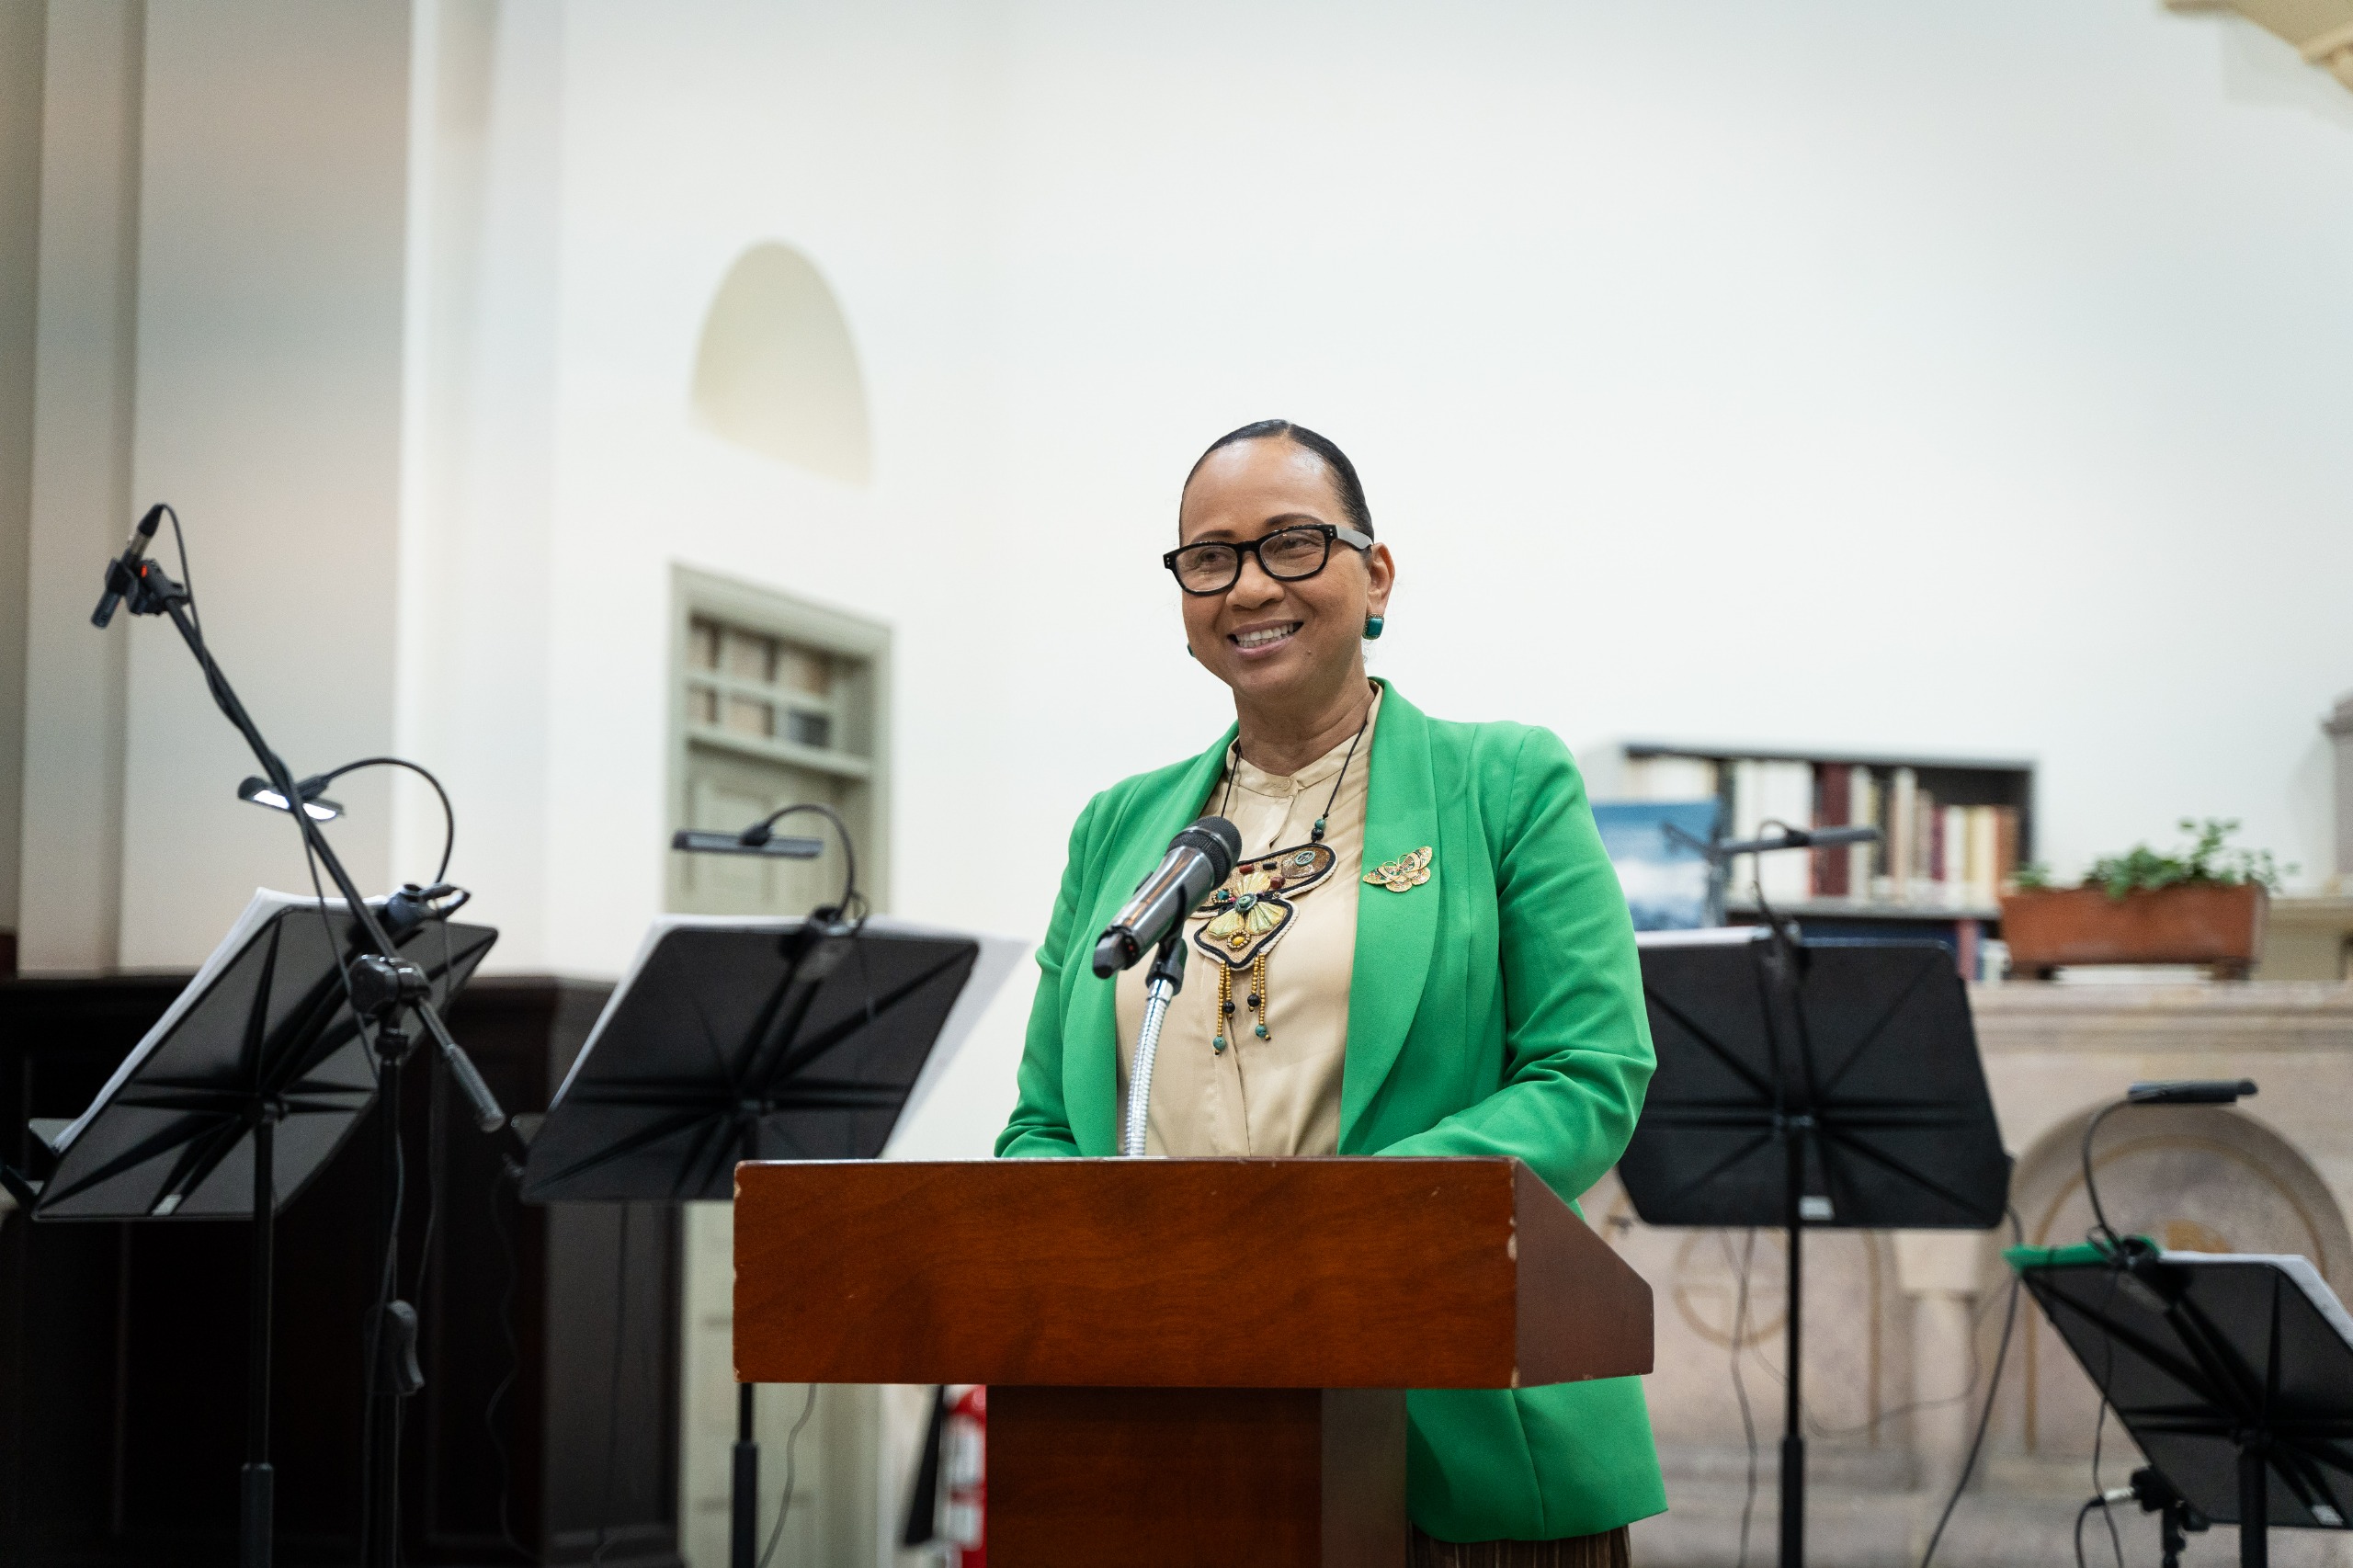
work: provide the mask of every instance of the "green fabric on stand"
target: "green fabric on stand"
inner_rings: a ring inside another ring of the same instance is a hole
[[[2022,1271],[2034,1267],[2089,1266],[2108,1266],[2115,1261],[2115,1254],[2110,1248],[2098,1243],[2087,1241],[2058,1247],[2014,1246],[2004,1250],[2002,1257],[2014,1270]],[[2154,1243],[2146,1237],[2135,1237],[2153,1251],[2156,1250]]]
[[[1338,1147],[1342,1154],[1518,1156],[1571,1202],[1615,1163],[1631,1134],[1654,1065],[1631,921],[1569,752],[1549,731],[1515,724],[1432,721],[1388,687],[1372,744],[1365,845],[1367,865],[1431,846],[1430,881],[1400,894],[1368,886],[1359,903]],[[1409,1502],[1415,1524],[1443,1540],[1547,1540],[1601,1533],[1666,1507],[1640,1380],[1631,1378],[1513,1390],[1415,1391],[1409,1393]],[[1231,729],[1199,757],[1114,785],[1080,813],[1045,941],[1012,1119],[995,1146],[1001,1157],[1116,1154],[1117,1053],[1112,983],[1092,974],[1092,943],[1124,898],[1157,863],[1172,835],[1202,812],[1234,733]]]

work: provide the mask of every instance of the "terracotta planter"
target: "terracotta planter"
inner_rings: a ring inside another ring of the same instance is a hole
[[[2056,966],[2100,964],[2211,964],[2222,978],[2243,978],[2260,956],[2268,903],[2266,892],[2258,885],[2188,884],[2130,893],[2117,901],[2097,888],[2020,891],[2002,896],[2002,937],[2009,948],[2014,970],[2045,979]]]

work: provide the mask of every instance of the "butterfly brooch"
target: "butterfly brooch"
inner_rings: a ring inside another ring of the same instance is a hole
[[[1397,859],[1381,864],[1377,869],[1366,872],[1363,877],[1364,882],[1383,886],[1392,892],[1403,892],[1428,881],[1434,855],[1432,847],[1424,846]]]

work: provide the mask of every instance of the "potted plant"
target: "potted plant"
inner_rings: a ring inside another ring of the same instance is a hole
[[[2225,841],[2240,825],[2235,820],[2182,820],[2179,827],[2194,840],[2187,848],[2168,855],[2140,844],[2123,855],[2099,858],[2074,889],[2053,886],[2042,867],[2025,867],[2002,899],[2002,933],[2015,970],[2046,979],[2059,966],[2099,964],[2200,964],[2211,966],[2217,978],[2243,979],[2260,956],[2268,894],[2278,892],[2279,874],[2269,853],[2226,847]]]

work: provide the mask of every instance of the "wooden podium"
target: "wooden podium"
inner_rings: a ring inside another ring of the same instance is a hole
[[[743,1164],[736,1170],[734,1340],[739,1381],[989,1384],[987,1543],[994,1568],[1109,1568],[1251,1564],[1256,1568],[1401,1568],[1406,1558],[1404,1388],[1505,1388],[1649,1372],[1653,1348],[1650,1288],[1521,1163],[1504,1159],[1153,1159]]]

